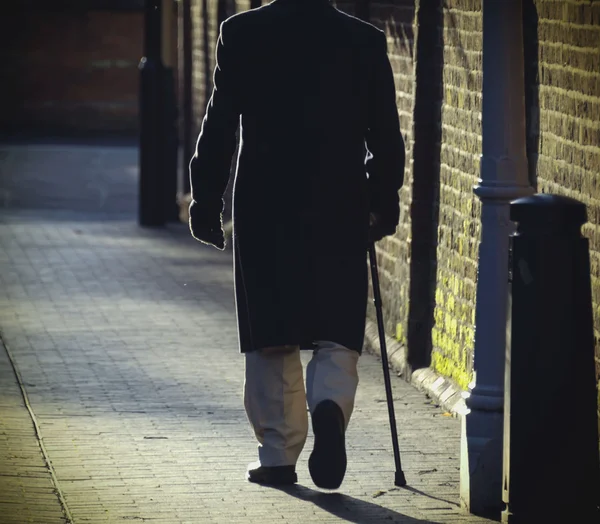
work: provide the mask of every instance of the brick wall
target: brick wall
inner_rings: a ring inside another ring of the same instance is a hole
[[[414,82],[412,129],[410,112],[403,118],[403,130],[407,131],[408,169],[411,175],[401,196],[405,212],[397,235],[379,246],[379,254],[384,271],[385,287],[389,291],[385,302],[388,332],[407,345],[409,358],[431,352],[431,365],[439,372],[454,379],[461,387],[466,387],[472,376],[475,298],[480,221],[480,203],[471,190],[479,175],[479,157],[481,153],[482,0],[416,1],[414,75],[404,78],[397,74],[398,105],[401,116],[411,106],[401,94],[408,91],[405,82]],[[564,194],[581,200],[588,206],[589,220],[583,233],[590,239],[596,338],[597,374],[600,381],[600,188],[600,67],[600,1],[523,0],[527,123],[527,148],[531,183],[540,191]],[[436,136],[435,124],[437,71],[433,66],[422,68],[419,64],[436,62],[434,19],[442,36],[442,61],[440,123],[442,128]],[[371,1],[371,21],[385,29],[391,40],[396,31],[384,17],[409,2],[383,2]],[[427,275],[435,274],[434,299],[426,284]],[[400,72],[396,49],[392,47],[389,52],[396,72]],[[437,245],[434,257],[427,249],[427,244]],[[430,104],[431,112],[423,111],[423,104]],[[429,148],[431,158],[423,158]],[[443,19],[435,10],[442,8]],[[433,308],[433,321],[427,316]]]
[[[1,82],[0,113],[0,125],[3,131],[92,132],[115,132],[131,134],[137,129],[138,102],[139,60],[142,55],[143,35],[143,13],[139,11],[39,11],[14,9],[0,17],[0,59],[4,65]]]
[[[482,0],[419,0],[421,1],[370,2],[370,21],[387,32],[390,43],[390,56],[396,75],[399,114],[407,148],[406,183],[401,193],[402,219],[396,235],[379,243],[378,249],[383,276],[387,330],[406,346],[409,370],[430,365],[465,388],[471,379],[474,332],[475,289],[479,235],[479,203],[471,190],[479,175],[479,157],[481,150]]]
[[[474,317],[480,220],[480,205],[472,190],[479,176],[479,158],[481,150],[482,28],[482,0],[445,0],[443,11],[443,96],[441,116],[441,137],[439,211],[437,259],[437,285],[435,293],[432,364],[437,371],[452,378],[464,389],[471,380],[474,337]]]
[[[399,0],[395,2],[370,2],[368,12],[370,22],[386,32],[388,39],[388,52],[395,79],[400,124],[406,147],[405,183],[400,193],[401,211],[401,221],[396,234],[378,243],[378,255],[386,328],[389,333],[395,334],[402,343],[406,343],[408,330],[409,288],[410,283],[409,268],[411,233],[411,201],[413,176],[412,169],[413,129],[414,79],[415,15],[416,9],[414,0]],[[374,321],[374,311],[370,305],[368,314]]]
[[[529,32],[535,31],[539,39],[536,56],[529,57],[528,67],[538,71],[537,79],[532,75],[529,87],[530,113],[528,134],[532,143],[539,134],[539,146],[532,149],[532,162],[537,168],[537,191],[567,195],[587,204],[589,223],[582,228],[590,243],[590,249],[596,349],[596,363],[597,377],[600,381],[600,1],[544,0],[530,0],[527,24]]]

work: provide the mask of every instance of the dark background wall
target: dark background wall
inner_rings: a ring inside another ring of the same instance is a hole
[[[0,82],[0,130],[10,134],[18,132],[54,134],[90,133],[97,134],[135,134],[138,126],[138,64],[143,52],[143,13],[138,2],[100,2],[90,3],[85,1],[74,5],[67,2],[28,2],[7,10],[0,19],[0,59],[3,64]]]

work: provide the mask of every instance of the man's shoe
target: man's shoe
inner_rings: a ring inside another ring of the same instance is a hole
[[[345,419],[340,407],[333,400],[324,400],[318,404],[312,415],[312,421],[314,436],[314,448],[309,459],[309,469],[312,479],[316,486],[325,489],[337,489],[342,483],[346,470],[347,462],[345,446]]]
[[[294,465],[268,467],[260,465],[260,462],[255,462],[250,464],[249,465],[246,475],[246,479],[251,482],[267,485],[290,485],[296,483],[298,480]]]

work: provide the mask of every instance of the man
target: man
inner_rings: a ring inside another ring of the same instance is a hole
[[[330,490],[340,486],[347,468],[344,436],[353,408],[358,379],[357,363],[363,344],[368,287],[366,255],[368,243],[394,233],[399,220],[399,190],[403,182],[404,145],[399,126],[393,76],[386,50],[386,36],[375,27],[338,11],[326,0],[275,0],[268,5],[233,16],[220,26],[214,87],[190,169],[193,201],[190,207],[190,225],[194,238],[223,250],[222,196],[227,184],[239,124],[241,132],[233,199],[235,290],[240,349],[246,360],[244,404],[258,442],[258,462],[249,465],[247,480],[267,484],[290,484],[297,481],[295,467],[308,432],[307,400],[316,441],[308,465],[314,484]],[[304,387],[300,349],[313,349]]]

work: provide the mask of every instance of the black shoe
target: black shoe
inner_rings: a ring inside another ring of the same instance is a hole
[[[296,483],[298,480],[294,465],[268,467],[260,465],[260,462],[255,462],[250,464],[249,465],[246,475],[246,479],[250,482],[267,485],[290,485]]]
[[[316,486],[325,489],[336,489],[341,485],[346,471],[347,461],[345,447],[345,419],[340,407],[333,400],[324,400],[318,404],[312,415],[312,421],[314,436],[314,448],[309,459],[309,469],[312,479]]]

